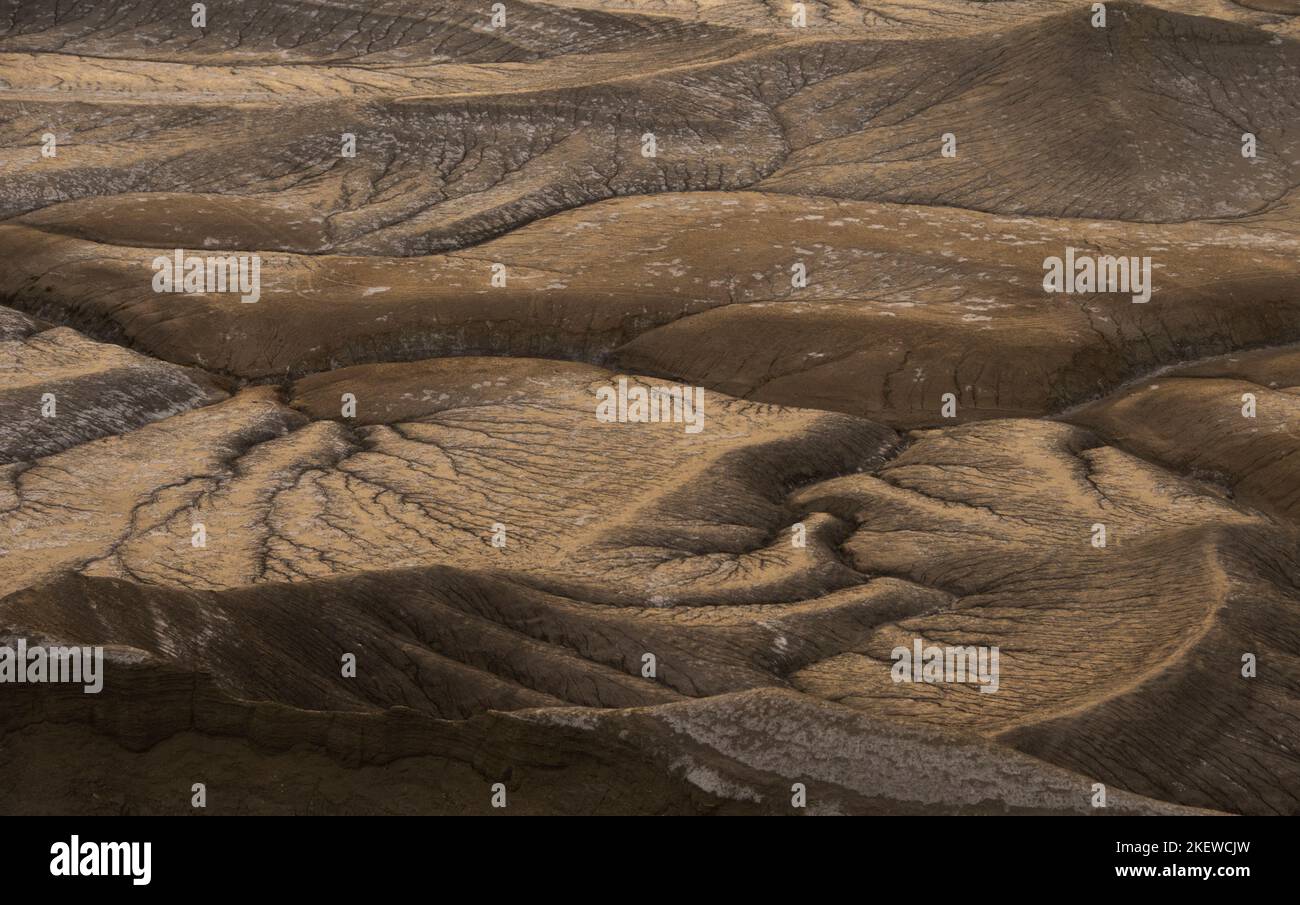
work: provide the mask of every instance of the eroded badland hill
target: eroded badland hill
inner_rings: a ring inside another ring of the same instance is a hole
[[[102,689],[33,678],[29,664],[0,661],[0,800],[5,812],[190,813],[195,782],[213,813],[492,813],[815,813],[1098,813],[1174,813],[1296,814],[1300,804],[1300,5],[1289,0],[1112,2],[1057,0],[770,3],[762,0],[211,0],[199,15],[187,0],[3,0],[0,24],[0,649],[102,649]]]

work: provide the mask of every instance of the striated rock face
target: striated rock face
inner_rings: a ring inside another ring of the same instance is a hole
[[[52,453],[226,398],[226,394],[207,375],[132,352],[118,346],[95,342],[68,328],[41,329],[16,312],[8,311],[2,328],[6,337],[0,345],[0,417],[7,427],[0,439],[0,463],[6,464]]]
[[[486,3],[267,0],[217,7],[195,25],[188,5],[11,0],[0,17],[0,805],[4,813],[191,813],[194,782],[212,813],[835,814],[1298,814],[1300,806],[1300,73],[1300,8],[1281,0],[1110,3],[1102,26],[1088,4],[1052,0],[811,3],[801,24],[785,5],[745,0],[510,0],[500,23]],[[14,677],[15,651],[100,651],[71,674]],[[1052,284],[1054,259],[1092,266],[1087,283]]]

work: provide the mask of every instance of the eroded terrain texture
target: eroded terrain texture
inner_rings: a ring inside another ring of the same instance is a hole
[[[195,782],[214,813],[1295,814],[1300,802],[1300,6],[1288,0],[1109,2],[1058,0],[773,3],[748,0],[346,0],[212,0],[199,15],[181,0],[0,1],[0,650],[103,649],[102,689],[0,673],[0,809],[7,812],[192,813]],[[1098,269],[1053,292],[1052,259]]]

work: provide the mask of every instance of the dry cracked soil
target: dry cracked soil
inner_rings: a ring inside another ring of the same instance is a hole
[[[0,52],[0,809],[7,813],[193,813],[192,784],[203,783],[208,812],[234,814],[1300,814],[1300,4],[1291,0],[1120,0],[1097,12],[1079,0],[815,0],[343,0],[210,0],[199,23],[189,0],[1,0]],[[103,651],[99,691],[31,671],[56,649]]]

